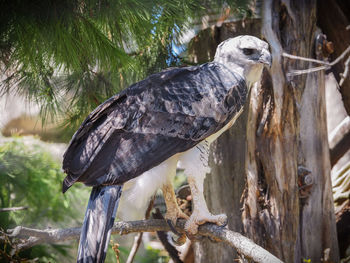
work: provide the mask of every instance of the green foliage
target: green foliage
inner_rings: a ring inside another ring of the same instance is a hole
[[[150,246],[146,245],[143,250],[140,248],[135,256],[134,261],[136,263],[164,263],[169,262],[169,258],[168,253],[164,250],[155,249]],[[130,253],[130,247],[120,246],[118,247],[119,253],[119,259],[121,263],[126,262]],[[111,247],[112,246],[109,246],[106,257],[106,262],[116,262],[116,257],[115,253]]]
[[[229,5],[235,14],[246,13],[247,0],[216,1],[186,0],[89,0],[85,1],[69,0],[27,0],[21,1],[5,0],[0,2],[0,66],[6,71],[7,79],[0,84],[0,93],[12,90],[25,94],[31,99],[42,105],[42,117],[55,117],[60,116],[64,118],[64,127],[73,130],[90,111],[107,98],[134,82],[166,67],[180,65],[181,61],[173,51],[173,46],[178,44],[178,38],[185,28],[189,27],[192,19],[221,8],[225,5]]]
[[[136,258],[137,261],[141,263],[164,263],[169,261],[169,257],[167,253],[161,250],[152,248],[153,247],[147,246],[145,256],[141,258],[137,257]]]
[[[9,207],[28,206],[30,211],[22,211],[7,213],[0,213],[1,228],[6,228],[21,224],[39,226],[47,226],[47,222],[59,222],[68,217],[74,218],[75,214],[71,209],[69,203],[70,198],[74,197],[74,191],[71,191],[66,195],[61,194],[61,186],[64,175],[60,168],[60,164],[52,159],[49,153],[45,152],[40,146],[36,145],[27,148],[19,139],[0,146],[0,207]]]
[[[86,206],[82,204],[78,200],[88,200],[88,192],[81,189],[73,188],[64,195],[61,192],[61,186],[64,175],[60,168],[60,163],[56,161],[40,145],[27,146],[19,139],[0,145],[0,207],[12,207],[27,206],[28,210],[24,210],[9,212],[0,212],[0,228],[6,229],[21,225],[38,228],[57,227],[74,224],[79,225],[83,215],[77,208]],[[48,246],[38,246],[23,252],[20,256],[22,258],[31,258],[40,257],[42,263],[53,259],[53,255],[67,255],[66,247],[59,245]],[[4,250],[3,245],[0,244],[0,250]]]

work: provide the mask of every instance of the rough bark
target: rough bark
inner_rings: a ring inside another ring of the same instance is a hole
[[[247,124],[251,128],[247,135],[248,141],[248,148],[246,156],[247,186],[244,203],[243,221],[245,233],[256,242],[286,262],[300,262],[304,259],[319,262],[325,251],[329,249],[329,259],[334,262],[338,261],[338,251],[330,176],[330,169],[325,110],[324,72],[315,73],[288,79],[285,74],[292,69],[309,67],[308,63],[281,59],[281,51],[305,57],[314,57],[315,51],[314,46],[316,34],[316,1],[278,1],[270,0],[263,3],[263,22],[262,30],[264,37],[270,44],[273,57],[273,64],[270,71],[271,80],[252,91],[252,97]]]
[[[262,28],[263,36],[270,44],[273,57],[273,64],[269,74],[265,71],[262,86],[255,86],[251,92],[251,101],[246,111],[229,133],[223,135],[212,148],[211,164],[212,170],[211,175],[207,176],[205,188],[207,201],[212,212],[224,212],[228,214],[230,228],[240,231],[286,262],[301,262],[305,259],[320,263],[321,258],[335,262],[339,260],[330,176],[330,169],[325,110],[324,71],[291,78],[285,77],[289,70],[307,68],[313,66],[307,62],[303,62],[281,58],[282,51],[299,56],[322,59],[323,51],[315,57],[316,21],[316,1],[286,1],[268,0],[263,2],[263,19]],[[210,51],[215,44],[225,39],[219,35],[226,31],[229,37],[236,36],[234,32],[223,27],[219,30],[214,28],[201,33],[192,48],[192,55],[198,55],[198,62],[211,59],[214,53]],[[236,254],[232,251],[227,251],[206,240],[195,244],[196,262],[232,262]],[[240,200],[244,181],[246,185],[243,197],[244,202],[242,214]],[[259,36],[259,32],[241,31],[237,34],[251,34]],[[237,216],[242,215],[243,229],[240,220]],[[260,27],[260,21],[256,19],[255,24]],[[255,27],[250,23],[248,30]],[[199,41],[205,34],[205,41]],[[237,23],[231,28],[237,28]]]
[[[300,144],[301,164],[309,169],[310,173],[312,186],[310,196],[303,199],[300,209],[300,216],[301,220],[300,225],[301,254],[302,258],[310,258],[315,261],[326,249],[330,249],[330,259],[335,262],[338,260],[338,247],[334,211],[332,188],[330,173],[331,169],[329,151],[326,117],[325,88],[324,81],[325,79],[324,72],[319,72],[308,75],[306,81],[304,92],[302,96],[300,112]]]

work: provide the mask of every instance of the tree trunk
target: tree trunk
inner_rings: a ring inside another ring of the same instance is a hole
[[[262,30],[264,38],[269,42],[273,56],[273,65],[269,73],[264,71],[263,84],[252,89],[250,102],[244,113],[228,133],[222,135],[212,147],[211,164],[212,170],[205,183],[206,198],[210,210],[215,213],[224,212],[228,215],[230,229],[241,232],[286,262],[300,262],[311,259],[311,262],[320,262],[321,258],[335,262],[339,261],[330,175],[330,167],[326,124],[324,71],[291,78],[285,77],[289,70],[311,67],[307,63],[290,60],[282,60],[282,51],[305,57],[315,57],[316,21],[316,1],[278,1],[268,0],[263,2],[263,21]],[[195,245],[196,262],[232,262],[237,255],[230,249],[203,239]],[[216,38],[218,43],[227,38],[242,34],[251,34],[259,36],[259,32],[225,30],[227,25],[216,31],[207,28],[207,34]],[[200,52],[210,54],[202,45],[198,38],[191,53]],[[255,26],[260,24],[259,20],[254,20]],[[256,28],[250,23],[249,29]],[[229,33],[225,36],[221,36],[222,32]],[[234,23],[233,28],[237,28],[238,23]],[[243,192],[243,204],[240,203]],[[210,40],[203,43],[212,43]]]
[[[270,44],[273,57],[273,64],[271,70],[271,84],[266,83],[252,91],[252,97],[248,119],[248,126],[252,128],[248,134],[248,148],[246,157],[247,183],[243,219],[245,233],[251,238],[281,259],[287,262],[300,262],[311,259],[311,262],[320,262],[321,257],[336,263],[339,259],[331,184],[325,108],[324,71],[287,79],[285,74],[293,69],[309,67],[310,65],[289,60],[281,60],[282,50],[288,53],[306,57],[314,57],[315,51],[322,47],[322,42],[314,49],[316,34],[316,1],[292,1],[283,3],[272,0],[263,3],[263,35]],[[269,116],[265,122],[264,118],[265,114]]]

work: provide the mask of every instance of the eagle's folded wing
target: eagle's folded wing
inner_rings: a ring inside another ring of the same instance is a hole
[[[139,175],[166,160],[174,154],[188,150],[207,137],[217,132],[227,124],[244,105],[247,95],[247,89],[244,79],[221,64],[215,63],[208,63],[201,66],[169,69],[153,75],[137,83],[106,101],[88,116],[74,136],[64,156],[63,168],[67,174],[63,184],[63,191],[67,190],[74,182],[79,181],[91,186],[106,184],[121,184]]]

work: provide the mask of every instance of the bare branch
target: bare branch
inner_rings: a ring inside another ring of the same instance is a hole
[[[289,54],[285,52],[284,53],[283,51],[282,56],[285,57],[292,59],[306,61],[316,63],[323,65],[325,65],[329,66],[330,64],[328,61],[324,61],[310,58],[303,57]]]
[[[223,242],[234,248],[239,252],[255,262],[261,262],[282,263],[282,261],[249,239],[240,234],[218,226],[214,224],[207,224],[201,225],[198,230],[198,235],[210,237],[215,240]],[[7,237],[23,239],[17,246],[18,250],[31,247],[37,244],[48,243],[56,243],[71,240],[78,239],[82,228],[56,229],[51,229],[43,230],[33,229],[19,226],[14,229],[8,230],[9,236]],[[125,222],[116,222],[112,230],[112,234],[118,234],[122,235],[137,232],[171,231],[165,220],[152,219],[150,220],[145,220]],[[185,220],[178,220],[175,229],[181,233],[185,233],[184,227],[185,223]]]
[[[350,46],[348,46],[348,48],[344,51],[343,52],[339,57],[329,64],[332,66],[336,64],[342,60],[350,51]]]
[[[16,207],[4,208],[0,208],[0,212],[9,212],[14,211],[25,210],[29,208],[28,206],[24,206],[20,207]]]
[[[350,118],[348,115],[331,133],[329,137],[330,155],[331,163],[332,167],[336,164],[341,157],[350,149]]]
[[[283,57],[287,57],[287,58],[299,60],[312,62],[320,64],[322,64],[325,66],[321,66],[302,70],[293,70],[286,75],[289,77],[304,74],[305,74],[328,69],[341,61],[350,51],[350,45],[349,45],[346,50],[343,51],[341,55],[336,58],[333,62],[323,62],[319,60],[308,58],[297,56],[292,55],[284,52],[282,54]]]
[[[134,241],[132,246],[128,257],[126,263],[132,263],[135,257],[139,247],[142,241],[143,233],[142,231],[135,236]]]
[[[342,87],[343,84],[349,73],[349,67],[350,59],[350,55],[345,62],[344,65],[344,72],[340,74],[341,78],[339,82],[339,86]]]
[[[316,67],[302,70],[292,70],[292,71],[287,73],[288,78],[289,77],[305,74],[307,74],[323,70],[326,70],[330,68],[330,66],[318,66],[320,67]]]
[[[19,242],[16,246],[16,250],[20,250],[29,248],[34,246],[38,244],[47,243],[55,243],[79,238],[81,230],[81,228],[56,229],[49,229],[45,230],[33,229],[19,226],[6,232],[11,233],[7,236],[10,238],[17,238],[24,239]]]
[[[143,232],[140,232],[135,236],[133,244],[127,259],[126,263],[132,263],[135,257],[141,243],[142,242]],[[155,198],[155,194],[152,199],[150,201],[147,209],[145,213],[145,219],[149,219],[151,211],[153,207]]]

